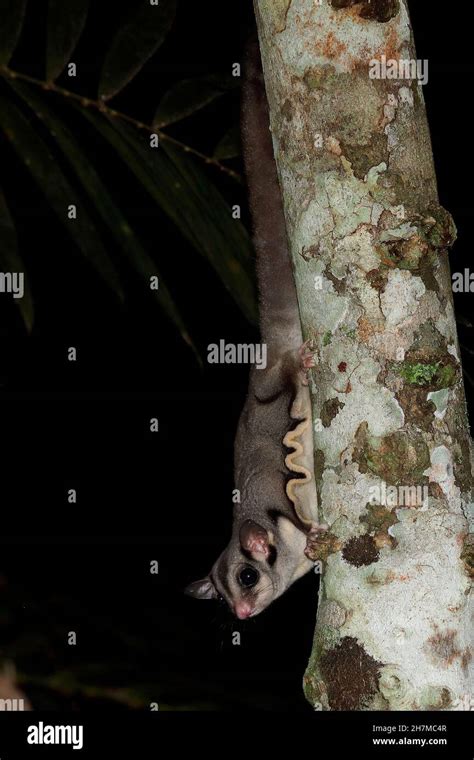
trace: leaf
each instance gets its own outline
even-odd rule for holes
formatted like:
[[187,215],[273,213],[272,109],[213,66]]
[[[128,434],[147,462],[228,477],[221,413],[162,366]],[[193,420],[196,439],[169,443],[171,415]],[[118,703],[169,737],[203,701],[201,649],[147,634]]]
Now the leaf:
[[0,65],[8,65],[11,57],[15,49],[22,30],[26,5],[26,0],[0,0]]
[[240,221],[232,219],[230,209],[220,194],[202,170],[198,169],[188,156],[170,147],[158,150],[149,148],[133,129],[123,124],[112,125],[103,118],[84,110],[83,115],[90,121],[117,152],[133,174],[159,206],[171,219],[179,230],[210,263],[249,321],[257,322],[256,293],[251,265],[252,247],[248,234]]
[[180,313],[154,262],[144,249],[88,158],[83,152],[71,132],[44,102],[44,100],[23,83],[11,82],[11,86],[45,124],[73,169],[103,220],[132,266],[149,287],[150,277],[157,276],[159,280],[159,289],[151,291],[164,311],[177,328],[185,341],[195,350]]
[[240,125],[234,125],[222,138],[217,145],[214,152],[214,158],[221,160],[231,159],[240,156],[241,152],[241,144]]
[[88,13],[90,0],[49,0],[48,17],[47,49],[46,72],[47,81],[53,81],[59,76],[68,62],[84,29]]
[[4,273],[24,273],[24,292],[22,298],[13,299],[19,308],[23,321],[28,332],[31,332],[34,320],[34,307],[31,292],[25,270],[24,264],[18,252],[16,231],[2,191],[0,189],[0,270]]
[[164,95],[157,108],[153,121],[153,127],[158,129],[181,120],[191,115],[238,85],[238,79],[233,77],[224,77],[220,75],[213,74],[211,75],[183,80],[175,85]]
[[171,27],[175,16],[177,0],[159,0],[159,5],[152,5],[149,0],[141,0],[138,8],[131,17],[119,30],[113,40],[102,69],[99,88],[99,98],[106,100],[112,98],[138,73],[146,62],[156,51],[162,43]]
[[[117,272],[104,247],[92,221],[88,215],[76,193],[62,172],[47,146],[17,107],[0,96],[0,127],[20,158],[35,180],[82,253],[114,292],[123,300],[123,294]],[[68,207],[71,203],[77,207],[77,219],[68,220]]]
[[257,302],[253,263],[253,248],[249,235],[240,221],[232,218],[231,209],[215,186],[210,180],[200,165],[180,148],[168,141],[162,140],[162,147],[180,173],[185,189],[183,213],[193,213],[191,224],[192,228],[199,236],[203,253],[213,266],[249,321],[253,323],[257,323]]

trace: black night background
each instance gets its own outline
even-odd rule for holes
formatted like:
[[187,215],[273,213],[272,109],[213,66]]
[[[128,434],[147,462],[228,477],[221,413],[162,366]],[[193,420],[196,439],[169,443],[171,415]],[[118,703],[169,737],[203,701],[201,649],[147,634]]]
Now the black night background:
[[[85,201],[111,259],[118,262],[126,299],[121,303],[87,262],[0,129],[0,182],[17,229],[19,249],[33,294],[36,319],[29,335],[16,305],[4,294],[0,299],[0,405],[2,440],[0,495],[2,522],[0,556],[0,660],[15,663],[19,685],[36,709],[92,710],[143,708],[156,701],[162,710],[310,710],[300,686],[312,644],[318,579],[311,572],[261,616],[244,623],[213,602],[198,603],[182,594],[187,583],[205,574],[230,537],[233,437],[246,391],[248,366],[206,364],[206,345],[223,340],[239,343],[256,342],[259,336],[213,268],[135,180],[117,154],[63,97],[51,93],[49,102],[68,125],[160,271],[177,304],[203,365],[155,302],[86,197]],[[429,60],[429,82],[424,89],[442,205],[452,213],[459,232],[451,257],[452,272],[461,272],[471,264],[471,229],[474,213],[471,178],[474,171],[468,112],[473,73],[470,8],[440,14],[423,2],[410,3],[418,57]],[[139,74],[111,103],[117,110],[149,123],[163,94],[181,80],[215,73],[228,75],[234,62],[242,62],[245,42],[253,25],[250,0],[178,0],[176,19],[166,39]],[[133,0],[93,0],[84,32],[72,58],[79,69],[75,80],[63,74],[57,84],[94,99],[101,66],[115,32],[133,7]],[[238,86],[164,131],[207,155],[240,118]],[[44,79],[47,2],[29,3],[23,33],[9,67],[38,79]],[[472,421],[472,293],[454,295]],[[241,204],[245,229],[250,230],[245,184],[195,157],[196,163],[230,205]],[[28,112],[0,71],[0,94]],[[240,155],[221,162],[242,176]],[[78,362],[66,360],[69,346],[77,347]],[[67,178],[74,176],[64,159],[57,159]],[[232,631],[241,631],[241,646],[232,646]],[[152,417],[159,418],[159,434],[149,432]],[[77,489],[77,504],[68,503],[67,490]],[[67,645],[68,632],[77,632],[77,646]],[[158,576],[148,572],[152,560],[160,562]],[[47,143],[52,139],[43,125],[37,131]]]

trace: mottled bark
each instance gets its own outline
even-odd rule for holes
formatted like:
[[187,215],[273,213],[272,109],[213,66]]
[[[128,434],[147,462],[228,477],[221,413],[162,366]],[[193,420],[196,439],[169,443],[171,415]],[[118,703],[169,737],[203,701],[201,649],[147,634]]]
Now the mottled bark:
[[315,466],[321,519],[329,525],[329,532],[315,548],[314,559],[324,560],[314,647],[305,678],[306,697],[318,709],[458,709],[469,705],[470,640],[468,594],[472,556],[467,515],[472,493],[471,450],[447,255],[456,233],[450,215],[440,207],[421,85],[412,79],[372,79],[369,74],[371,59],[415,59],[415,55],[406,4],[397,0],[321,0],[255,0],[274,144],[305,339],[311,339],[317,364],[311,382],[315,428]]

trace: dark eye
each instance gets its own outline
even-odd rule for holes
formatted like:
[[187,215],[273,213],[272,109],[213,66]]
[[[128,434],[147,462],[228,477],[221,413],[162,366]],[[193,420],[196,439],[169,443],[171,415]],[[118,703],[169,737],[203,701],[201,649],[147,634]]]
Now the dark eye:
[[240,573],[238,577],[239,584],[245,588],[249,588],[255,586],[259,579],[260,575],[258,571],[254,568],[250,566],[246,566]]

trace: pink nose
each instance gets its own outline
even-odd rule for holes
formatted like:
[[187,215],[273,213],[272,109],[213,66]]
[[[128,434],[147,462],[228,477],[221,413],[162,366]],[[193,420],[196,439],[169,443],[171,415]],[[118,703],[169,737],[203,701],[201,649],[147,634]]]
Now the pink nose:
[[240,619],[245,619],[249,617],[252,613],[252,609],[251,605],[247,602],[243,601],[240,601],[236,603],[234,608],[236,616]]

